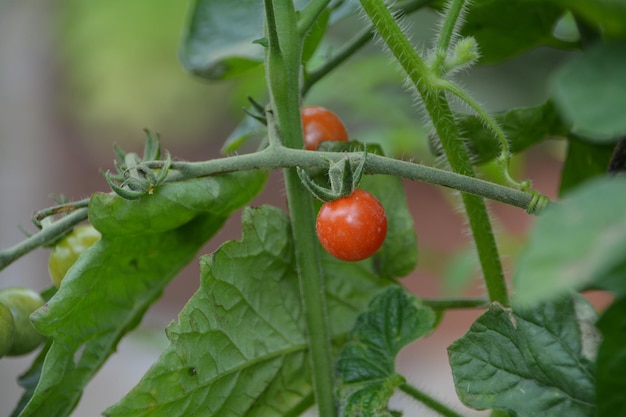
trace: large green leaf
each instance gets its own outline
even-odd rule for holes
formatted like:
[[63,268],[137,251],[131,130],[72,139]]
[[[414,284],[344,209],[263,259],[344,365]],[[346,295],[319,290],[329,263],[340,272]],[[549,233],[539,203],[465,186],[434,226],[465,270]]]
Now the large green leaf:
[[474,322],[467,334],[452,344],[448,350],[457,394],[464,404],[477,409],[493,408],[507,410],[511,417],[551,417],[556,416],[579,417],[591,417],[595,415],[595,382],[593,374],[593,361],[598,339],[594,335],[595,312],[592,306],[581,296],[512,311],[496,304]]
[[[244,211],[242,224],[243,236],[241,241],[225,243],[215,254],[202,258],[201,286],[182,311],[177,322],[171,324],[167,331],[170,345],[136,387],[121,401],[104,412],[109,416],[165,416],[169,417],[199,415],[240,416],[272,416],[297,415],[313,402],[304,319],[294,258],[292,236],[287,215],[276,208],[264,206]],[[324,255],[323,262],[331,329],[336,341],[342,341],[359,312],[366,306],[372,294],[388,284],[360,264],[340,262]]]
[[[179,57],[184,67],[189,71],[204,78],[215,80],[235,77],[254,67],[261,65],[265,52],[263,46],[257,41],[264,37],[263,27],[265,16],[264,2],[260,0],[191,0],[187,20],[179,50]],[[308,60],[319,43],[325,31],[329,13],[324,12],[320,21],[312,30],[311,36],[306,38],[304,59]],[[305,5],[305,0],[295,0],[295,7]]]
[[598,327],[602,333],[602,341],[599,348],[596,367],[597,383],[596,395],[599,417],[621,417],[626,416],[626,366],[626,298],[622,298],[615,301],[603,314],[598,323]]
[[623,113],[626,103],[626,42],[603,43],[593,46],[567,64],[557,73],[553,84],[554,98],[557,105],[564,118],[572,124],[572,131],[577,134],[588,138],[598,143],[613,143],[626,134],[626,118]]
[[[554,105],[550,100],[543,104],[532,107],[516,108],[503,112],[498,113],[494,115],[496,121],[503,130],[507,138],[511,152],[515,153],[520,152],[533,145],[548,138],[565,135],[568,131],[568,126],[563,122],[558,114]],[[459,127],[465,140],[473,162],[477,164],[485,163],[497,157],[500,151],[500,146],[492,131],[488,129],[480,118],[474,115],[463,115],[458,117]]]
[[567,152],[565,162],[561,174],[561,181],[558,194],[563,195],[570,190],[590,179],[606,174],[610,159],[613,152],[613,145],[589,143],[575,138],[569,138]]
[[461,28],[461,35],[466,36],[473,36],[478,43],[481,54],[480,62],[485,63],[499,62],[537,46],[558,44],[553,35],[553,29],[557,21],[563,13],[562,8],[543,0],[476,0],[470,4],[469,11]]
[[340,416],[360,416],[367,417],[392,416],[386,405],[394,391],[405,380],[395,372],[395,357],[404,346],[430,332],[434,328],[436,317],[434,311],[423,305],[420,300],[413,296],[400,286],[394,286],[373,298],[367,310],[359,316],[352,331],[350,340],[343,348],[337,361],[337,372],[339,379]]
[[256,0],[190,0],[189,17],[184,29],[182,42],[180,46],[179,55],[181,62],[186,69],[200,76],[211,79],[221,79],[236,76],[255,66],[260,65],[265,51],[262,46],[252,42],[263,37],[264,6],[262,1]]
[[171,230],[188,222],[201,212],[209,212],[218,216],[226,215],[250,201],[262,187],[267,179],[267,173],[252,171],[225,174],[193,179],[176,183],[166,183],[154,190],[153,194],[148,194],[137,200],[127,200],[111,193],[94,193],[90,199],[89,210],[89,218],[91,223],[104,234],[127,236],[133,234],[157,233],[163,231]]
[[521,254],[514,274],[515,296],[517,302],[525,304],[554,297],[560,294],[590,286],[601,286],[620,293],[626,293],[626,281],[618,279],[606,280],[614,275],[615,269],[623,269],[626,259],[626,178],[603,177],[599,179],[589,181],[570,193],[564,202],[552,205],[540,216],[531,233],[527,248]]
[[[37,329],[53,339],[45,358],[38,383],[33,395],[20,416],[66,416],[74,408],[82,393],[83,388],[108,357],[113,353],[121,337],[138,324],[146,310],[160,295],[164,287],[194,256],[197,251],[225,222],[229,214],[220,208],[217,213],[206,211],[216,207],[216,199],[232,210],[236,209],[226,198],[231,199],[230,193],[237,191],[250,198],[262,188],[266,172],[251,172],[243,174],[233,174],[240,182],[226,181],[232,189],[223,195],[211,193],[204,194],[205,208],[198,207],[195,214],[189,221],[165,231],[158,218],[152,217],[146,233],[138,234],[135,230],[125,236],[117,227],[98,218],[98,213],[105,213],[130,224],[144,212],[154,213],[153,204],[161,204],[164,200],[157,190],[150,201],[137,201],[134,209],[119,197],[103,200],[96,198],[90,202],[90,220],[101,227],[102,239],[84,253],[69,270],[60,289],[44,307],[33,314],[32,318]],[[162,213],[163,224],[172,224],[167,217],[180,218],[175,207],[171,212]],[[185,184],[169,184],[170,189],[179,185],[185,189]],[[220,177],[216,177],[207,181],[219,181]],[[239,203],[244,204],[245,200],[240,198]]]

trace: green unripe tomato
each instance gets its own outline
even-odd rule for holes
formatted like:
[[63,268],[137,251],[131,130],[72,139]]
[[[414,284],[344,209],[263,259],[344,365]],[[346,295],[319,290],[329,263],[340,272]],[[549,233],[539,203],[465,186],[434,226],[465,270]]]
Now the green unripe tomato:
[[53,248],[49,258],[49,274],[54,285],[59,288],[63,279],[70,267],[74,264],[81,254],[101,238],[101,234],[91,225],[82,225],[76,227],[67,235],[56,244]]
[[6,355],[12,347],[14,343],[15,323],[13,316],[10,309],[6,306],[0,302],[0,358]]
[[36,292],[28,288],[20,287],[11,287],[0,290],[0,302],[10,309],[13,317],[15,327],[13,343],[7,354],[9,356],[19,356],[30,352],[39,346],[45,340],[45,336],[36,331],[30,319],[31,314],[45,303],[41,296]]

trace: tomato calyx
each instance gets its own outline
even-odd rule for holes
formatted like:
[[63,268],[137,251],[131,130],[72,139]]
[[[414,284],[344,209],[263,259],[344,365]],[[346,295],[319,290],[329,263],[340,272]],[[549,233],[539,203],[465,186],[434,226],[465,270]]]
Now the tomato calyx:
[[153,169],[148,166],[144,163],[159,160],[161,153],[160,141],[158,135],[154,137],[151,132],[146,130],[146,143],[143,158],[134,153],[125,153],[118,147],[114,148],[117,158],[114,164],[117,174],[113,174],[108,171],[104,174],[108,184],[114,192],[123,198],[131,200],[135,200],[140,198],[147,194],[152,194],[155,188],[161,184],[165,179],[171,165],[171,155],[167,153],[163,166],[156,174]]
[[322,186],[314,182],[309,176],[305,170],[299,167],[297,169],[298,174],[305,187],[317,198],[322,201],[327,202],[333,201],[351,195],[357,188],[362,178],[365,163],[367,156],[367,149],[365,146],[363,155],[354,170],[350,158],[346,155],[340,160],[336,162],[330,161],[330,166],[328,172],[330,183],[330,188]]

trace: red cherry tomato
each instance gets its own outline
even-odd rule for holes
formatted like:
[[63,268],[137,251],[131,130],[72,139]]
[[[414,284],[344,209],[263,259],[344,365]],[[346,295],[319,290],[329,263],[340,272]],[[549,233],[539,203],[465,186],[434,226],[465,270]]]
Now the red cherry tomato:
[[344,125],[337,115],[325,108],[318,106],[306,106],[301,109],[305,149],[310,150],[316,150],[319,145],[322,141],[348,141],[348,134]]
[[343,261],[357,261],[365,259],[374,254],[383,244],[387,231],[387,218],[382,204],[371,194],[365,191],[357,189],[351,195],[323,204],[318,214],[316,224],[316,232],[323,247],[333,256]]

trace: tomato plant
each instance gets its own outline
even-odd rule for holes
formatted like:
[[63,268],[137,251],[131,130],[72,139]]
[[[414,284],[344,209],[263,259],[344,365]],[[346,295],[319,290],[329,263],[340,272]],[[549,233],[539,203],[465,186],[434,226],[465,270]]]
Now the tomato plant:
[[316,229],[317,235],[323,247],[333,256],[343,261],[360,261],[373,255],[383,244],[387,231],[387,219],[384,208],[380,202],[371,194],[365,191],[356,189],[351,195],[333,201],[324,203],[319,211],[316,222]]
[[[234,98],[243,90],[253,99],[224,145],[225,156],[191,162],[163,151],[160,137],[147,130],[144,152],[128,152],[114,145],[114,163],[103,173],[108,188],[79,201],[64,201],[34,213],[34,229],[21,242],[0,251],[0,271],[35,250],[57,244],[50,259],[50,289],[0,289],[0,351],[14,356],[42,347],[19,383],[25,390],[12,415],[63,417],[71,415],[87,385],[173,280],[190,262],[200,262],[199,287],[166,330],[169,345],[133,389],[102,412],[105,416],[207,416],[272,417],[302,415],[310,409],[322,417],[399,416],[393,397],[399,390],[437,415],[459,417],[473,409],[509,417],[617,416],[626,408],[626,341],[624,337],[626,310],[626,181],[623,176],[626,135],[626,6],[618,2],[411,0],[390,3],[383,0],[338,1],[332,0],[198,0],[191,2],[178,53],[183,67],[195,76],[213,82],[228,80]],[[432,395],[428,383],[414,384],[395,363],[402,348],[446,326],[446,313],[471,309],[477,317],[447,349],[445,377],[456,392],[458,407]],[[455,255],[441,254],[417,238],[417,229],[444,226],[423,209],[433,203],[427,195],[405,195],[404,186],[425,181],[450,197],[466,224],[475,263],[456,262]],[[418,259],[440,279],[449,263],[480,280],[478,295],[427,291],[415,271]],[[532,181],[538,164],[525,164],[527,158],[548,150],[564,160],[549,199]],[[503,204],[529,218],[530,231],[514,238],[524,248],[517,254],[503,230],[492,227]],[[255,203],[273,169],[283,175],[286,209]],[[241,208],[241,239],[223,242],[211,253],[195,256]],[[489,106],[484,106],[463,86],[481,65],[488,71],[513,72],[516,77],[492,77],[471,87]],[[318,106],[301,107],[305,103],[336,103],[351,123],[351,141],[339,117]],[[591,305],[587,293],[593,289],[610,299],[608,307]],[[507,97],[519,85],[542,94]],[[165,106],[174,116],[186,121],[178,106]],[[94,225],[85,240],[79,223]],[[506,90],[507,100],[495,100],[498,90]],[[315,196],[325,201],[317,216]],[[436,30],[414,31],[428,22]],[[533,72],[532,86],[521,82]],[[219,94],[219,107],[231,99]],[[413,147],[389,146],[393,140]]]
[[304,106],[301,110],[302,117],[304,145],[306,150],[316,150],[321,142],[326,141],[349,141],[348,133],[341,119],[333,112],[321,106]]

